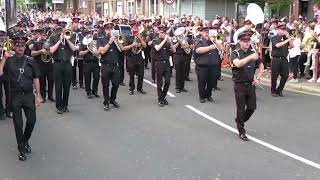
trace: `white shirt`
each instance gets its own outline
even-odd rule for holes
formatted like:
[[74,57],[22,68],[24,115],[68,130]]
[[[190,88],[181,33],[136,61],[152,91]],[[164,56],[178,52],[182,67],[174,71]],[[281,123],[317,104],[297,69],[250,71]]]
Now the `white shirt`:
[[295,38],[295,40],[293,42],[293,46],[290,50],[289,48],[289,56],[290,58],[294,58],[296,56],[301,54],[301,48],[300,50],[301,44],[301,39],[299,38]]

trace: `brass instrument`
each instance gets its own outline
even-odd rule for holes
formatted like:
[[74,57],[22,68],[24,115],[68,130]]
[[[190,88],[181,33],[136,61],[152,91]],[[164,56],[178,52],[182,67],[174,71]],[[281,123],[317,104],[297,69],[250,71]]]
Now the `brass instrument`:
[[47,52],[41,55],[41,60],[45,63],[46,63],[50,62],[53,58],[52,53],[50,51],[50,43],[49,45],[50,38],[54,36],[54,34],[51,34],[51,37],[50,35],[45,43],[44,41],[43,48],[43,49],[47,50],[45,51]]
[[[212,43],[216,45],[217,44],[223,44],[225,39],[225,35],[223,33],[219,33],[215,30],[209,30],[209,39]],[[217,49],[219,53],[220,59],[223,59],[224,57],[224,52],[222,51],[217,47]]]
[[[94,39],[95,34],[97,34],[96,30],[93,34],[94,35],[88,35],[84,37],[82,42],[83,44],[83,45],[87,46],[87,48],[93,55],[94,53],[92,52],[94,52],[98,49],[97,44],[97,40],[94,40]],[[101,59],[101,55],[100,54],[96,56],[99,60]]]
[[66,29],[64,32],[64,35],[65,39],[70,39],[72,37],[73,33],[74,32],[70,29]]
[[118,37],[117,35],[118,41],[120,44],[124,44],[126,41],[126,36],[124,35],[119,35]]
[[[131,49],[132,53],[135,54],[139,54],[142,50],[142,45],[141,41],[137,36],[137,34],[134,34],[134,42],[132,43],[136,43],[138,46]],[[141,28],[138,33],[141,35],[142,34],[145,32],[145,28]]]
[[3,40],[1,47],[2,47],[1,58],[2,59],[4,55],[4,54],[7,50],[8,52],[13,50],[13,41],[8,37],[10,36],[6,36]]
[[74,32],[70,29],[66,29],[65,31],[64,29],[64,40],[63,44],[65,45],[65,41],[66,39],[70,39],[72,37],[73,33]]
[[189,54],[191,51],[191,49],[187,40],[188,39],[185,34],[185,32],[186,28],[184,27],[179,27],[179,28],[175,30],[174,35],[174,36],[180,44],[182,49],[186,52],[185,53]]

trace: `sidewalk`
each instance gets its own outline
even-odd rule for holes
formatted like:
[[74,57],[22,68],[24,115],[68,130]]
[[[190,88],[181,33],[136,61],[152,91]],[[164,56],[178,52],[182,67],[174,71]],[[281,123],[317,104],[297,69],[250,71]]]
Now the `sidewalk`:
[[[286,84],[284,89],[287,90],[299,91],[301,92],[310,93],[318,95],[320,95],[320,83],[311,83],[306,80],[308,79],[301,78],[298,83],[292,83],[288,81],[292,79],[290,78],[289,78]],[[262,76],[261,79],[261,84],[264,85],[269,86],[270,88],[271,82],[271,76],[270,71],[265,71]],[[231,77],[232,75],[231,68],[222,68],[222,75],[224,76]]]

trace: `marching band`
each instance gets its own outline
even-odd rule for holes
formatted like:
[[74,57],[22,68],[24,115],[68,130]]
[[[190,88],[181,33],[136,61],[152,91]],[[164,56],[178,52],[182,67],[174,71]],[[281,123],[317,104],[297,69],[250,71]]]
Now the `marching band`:
[[[26,160],[25,152],[31,151],[28,141],[35,122],[35,109],[26,112],[27,120],[31,122],[26,135],[21,132],[22,126],[21,109],[23,105],[27,107],[37,104],[38,99],[42,104],[48,100],[55,103],[57,114],[68,113],[70,87],[85,89],[88,99],[99,98],[98,87],[101,78],[103,101],[103,107],[106,112],[110,110],[110,104],[117,108],[121,107],[116,100],[119,86],[125,86],[124,79],[125,66],[129,76],[129,96],[136,93],[147,94],[143,88],[144,70],[149,68],[147,64],[151,63],[151,78],[157,86],[158,104],[161,107],[168,105],[166,97],[170,86],[173,67],[175,71],[175,85],[176,93],[189,92],[185,87],[185,81],[190,81],[189,75],[192,59],[195,64],[195,70],[198,82],[199,102],[213,102],[212,91],[219,90],[218,83],[221,79],[221,67],[231,66],[233,77],[237,109],[236,121],[239,132],[239,137],[243,140],[248,140],[245,134],[244,124],[254,112],[256,105],[255,85],[259,83],[261,75],[266,65],[264,60],[269,52],[272,59],[271,64],[272,75],[271,92],[273,97],[283,96],[282,91],[289,76],[288,53],[290,49],[301,45],[293,42],[299,37],[299,32],[287,24],[274,19],[270,22],[265,22],[261,9],[251,8],[254,12],[249,12],[240,29],[236,19],[230,24],[228,19],[217,16],[213,22],[207,21],[202,23],[200,17],[195,17],[193,21],[186,17],[172,19],[158,16],[153,19],[147,18],[126,19],[117,17],[97,20],[91,17],[74,14],[72,18],[52,13],[32,14],[28,20],[19,21],[15,27],[7,30],[0,25],[1,53],[0,73],[2,75],[0,97],[2,97],[2,85],[4,85],[6,100],[6,108],[0,105],[0,119],[4,119],[4,112],[9,117],[13,117],[15,122],[20,160]],[[304,49],[310,59],[314,56],[317,45],[315,26],[311,24],[306,31]],[[34,86],[36,93],[29,96],[36,101],[32,104],[29,98],[23,99],[25,95],[30,93],[30,82]],[[4,63],[9,60],[20,62],[19,68],[9,66]],[[13,87],[21,78],[28,83],[28,89],[23,89],[24,83]],[[27,63],[31,64],[31,69],[26,68],[18,59],[25,58]],[[305,64],[307,70],[315,70],[308,65],[316,63],[309,60]],[[305,27],[298,23],[294,27],[301,29]],[[281,78],[280,85],[276,86],[279,74]],[[293,72],[296,79],[298,66]],[[20,95],[23,102],[16,100]],[[299,63],[295,60],[295,67]],[[137,85],[134,81],[137,76]],[[270,43],[264,43],[269,39]],[[34,68],[38,67],[39,72]],[[259,72],[255,74],[257,68]]]

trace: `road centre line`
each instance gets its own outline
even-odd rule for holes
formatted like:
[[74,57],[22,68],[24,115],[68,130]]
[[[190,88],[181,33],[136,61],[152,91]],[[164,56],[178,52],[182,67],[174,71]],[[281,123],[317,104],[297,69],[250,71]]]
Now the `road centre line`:
[[[247,135],[249,139],[256,143],[266,147],[279,153],[289,157],[293,159],[297,160],[303,163],[318,169],[320,169],[320,164],[314,162],[297,155],[287,151],[283,149],[270,144],[254,137],[249,135]],[[190,105],[185,105],[187,108],[201,116],[222,127],[234,133],[238,134],[238,131],[234,128],[204,113]]]
[[[157,88],[157,85],[149,81],[150,80],[143,79],[143,81],[151,85],[152,85],[152,86]],[[168,93],[168,96],[173,97],[177,97],[175,95],[168,91],[167,95]]]

